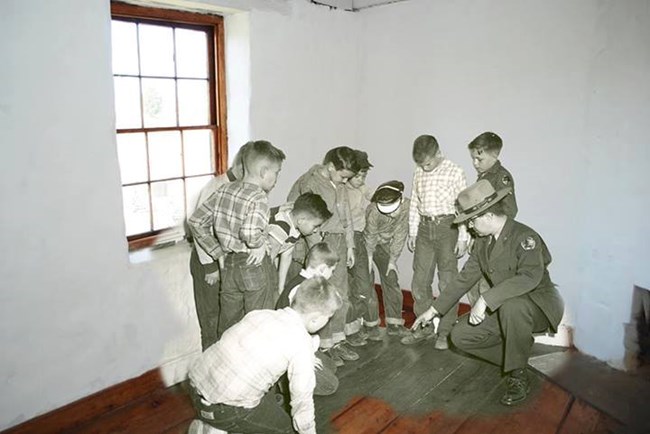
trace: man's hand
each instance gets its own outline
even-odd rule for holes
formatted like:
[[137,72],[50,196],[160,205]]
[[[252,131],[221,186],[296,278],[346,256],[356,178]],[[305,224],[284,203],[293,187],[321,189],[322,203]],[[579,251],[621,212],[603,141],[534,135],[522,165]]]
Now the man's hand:
[[266,254],[266,247],[267,246],[263,245],[262,246],[254,249],[251,249],[248,257],[246,263],[248,265],[260,265],[263,259]]
[[459,238],[456,244],[455,249],[455,253],[457,258],[461,258],[462,257],[467,253],[468,247],[468,242]]
[[352,247],[348,247],[347,250],[347,266],[348,268],[352,268],[354,266],[355,260],[354,248]]
[[394,271],[396,274],[397,276],[398,272],[398,269],[396,263],[392,261],[389,261],[385,275],[388,276],[391,271]]
[[410,329],[414,331],[421,327],[426,326],[430,322],[431,322],[438,313],[434,307],[432,306],[419,316],[416,319],[414,323]]
[[206,273],[204,277],[205,282],[209,285],[214,285],[218,282],[219,278],[220,272],[221,271],[217,270],[211,273]]
[[485,314],[487,307],[487,305],[483,297],[484,296],[480,296],[473,306],[472,306],[469,319],[469,323],[473,325],[477,325],[481,323],[485,318]]
[[409,236],[407,240],[407,246],[409,250],[409,251],[414,252],[416,243],[416,237],[414,236]]

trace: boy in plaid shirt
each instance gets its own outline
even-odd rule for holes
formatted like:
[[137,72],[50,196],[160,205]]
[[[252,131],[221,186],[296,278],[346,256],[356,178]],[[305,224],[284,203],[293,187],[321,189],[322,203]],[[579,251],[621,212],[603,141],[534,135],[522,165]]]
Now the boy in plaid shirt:
[[244,158],[245,173],[242,180],[223,185],[195,211],[188,223],[196,242],[215,260],[224,257],[220,299],[221,308],[219,323],[220,334],[237,322],[247,313],[256,309],[267,309],[273,307],[277,288],[277,271],[269,256],[266,235],[270,216],[267,193],[275,186],[285,155],[268,141],[259,140],[249,143]]
[[[458,195],[467,185],[465,174],[462,168],[444,157],[439,148],[437,140],[432,135],[421,135],[414,141],[412,154],[416,167],[413,179],[412,194],[409,215],[409,227],[408,248],[414,252],[413,265],[413,278],[411,287],[414,300],[414,312],[418,316],[428,309],[433,300],[432,285],[434,274],[437,266],[440,293],[444,293],[458,272],[458,258],[463,256],[467,250],[469,236],[465,225],[456,226],[453,222],[456,214],[456,202]],[[452,308],[440,321],[435,347],[442,350],[448,348],[447,337],[457,317],[457,308]],[[418,329],[409,335],[402,338],[401,343],[408,345],[435,337],[433,328],[429,325]]]
[[[322,277],[313,277],[300,285],[290,306],[279,310],[259,310],[249,313],[239,322],[224,333],[220,340],[206,350],[189,369],[190,395],[199,418],[192,422],[189,432],[209,432],[209,428],[213,427],[230,432],[290,433],[295,431],[300,434],[316,434],[313,396],[316,361],[314,352],[318,345],[318,336],[313,334],[325,325],[341,304],[341,300],[335,288]],[[291,412],[291,417],[276,400],[274,386],[284,373],[288,375]]]

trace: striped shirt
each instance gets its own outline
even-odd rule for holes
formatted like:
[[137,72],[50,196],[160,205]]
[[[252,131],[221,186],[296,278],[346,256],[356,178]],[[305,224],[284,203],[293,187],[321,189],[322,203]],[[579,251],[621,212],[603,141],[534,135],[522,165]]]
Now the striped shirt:
[[395,213],[388,215],[379,212],[375,204],[370,204],[367,209],[366,224],[364,232],[364,238],[366,243],[366,247],[369,257],[373,255],[377,244],[388,244],[389,256],[391,262],[396,262],[401,254],[407,238],[409,226],[408,221],[410,202],[408,198],[404,198],[403,202]]
[[228,253],[235,252],[247,253],[252,249],[264,245],[266,241],[266,234],[269,218],[268,195],[257,185],[242,181],[236,181],[222,186],[205,201],[193,214],[187,222],[195,239],[204,250],[215,260]]
[[284,373],[288,375],[291,400],[291,411],[294,427],[301,434],[316,434],[313,397],[315,383],[313,339],[306,329],[299,314],[289,307],[279,310],[258,310],[250,312],[239,322],[227,330],[218,342],[212,345],[194,362],[189,371],[189,377],[192,384],[209,403],[216,404],[220,403],[236,407],[253,408],[257,406],[262,398]]
[[271,215],[268,227],[268,232],[269,254],[272,260],[280,254],[294,246],[300,238],[301,234],[293,221],[292,214],[294,203],[290,202],[280,207],[275,207],[271,209],[270,214]]
[[443,159],[438,166],[429,172],[425,172],[421,167],[417,166],[413,178],[412,193],[409,217],[409,236],[416,237],[421,215],[431,217],[456,214],[456,200],[459,193],[467,187],[465,174],[462,168],[449,160]]
[[288,197],[288,201],[293,201],[300,195],[307,192],[319,194],[325,202],[328,208],[333,215],[321,227],[321,231],[325,233],[330,233],[345,234],[346,244],[349,248],[354,246],[354,232],[352,226],[352,219],[346,186],[342,184],[336,185],[327,177],[322,172],[326,170],[324,165],[315,165],[295,182],[290,191]]

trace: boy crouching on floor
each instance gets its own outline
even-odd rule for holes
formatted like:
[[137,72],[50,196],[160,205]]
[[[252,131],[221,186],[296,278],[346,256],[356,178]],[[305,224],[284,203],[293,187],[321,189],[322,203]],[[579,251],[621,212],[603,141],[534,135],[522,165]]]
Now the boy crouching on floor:
[[[189,373],[191,398],[199,418],[191,423],[195,429],[208,425],[225,431],[246,432],[286,433],[294,429],[300,434],[316,434],[313,395],[315,380],[315,350],[318,346],[317,337],[311,335],[323,327],[342,303],[340,296],[335,288],[322,277],[314,277],[301,284],[290,306],[280,310],[259,310],[250,312],[239,322],[226,331],[220,340],[206,350],[191,367]],[[291,416],[287,414],[276,398],[274,385],[286,371],[289,381]]]

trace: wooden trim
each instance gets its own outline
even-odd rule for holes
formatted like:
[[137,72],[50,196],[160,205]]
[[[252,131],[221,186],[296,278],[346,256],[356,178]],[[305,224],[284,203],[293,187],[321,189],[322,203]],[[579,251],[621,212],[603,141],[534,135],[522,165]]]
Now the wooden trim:
[[112,386],[47,413],[29,420],[21,424],[3,431],[3,434],[41,434],[67,432],[80,427],[94,419],[133,402],[158,390],[166,388],[158,369],[154,369],[134,378]]
[[111,14],[116,16],[140,18],[145,17],[156,18],[161,20],[181,22],[190,25],[194,24],[223,25],[223,17],[213,14],[182,11],[174,9],[168,9],[151,7],[147,7],[130,4],[115,1],[111,1]]
[[216,25],[215,40],[215,52],[217,80],[216,98],[217,102],[217,123],[218,127],[217,132],[218,136],[216,146],[217,151],[215,167],[219,173],[225,173],[228,168],[228,148],[227,119],[226,79],[225,56],[225,42],[223,21]]

